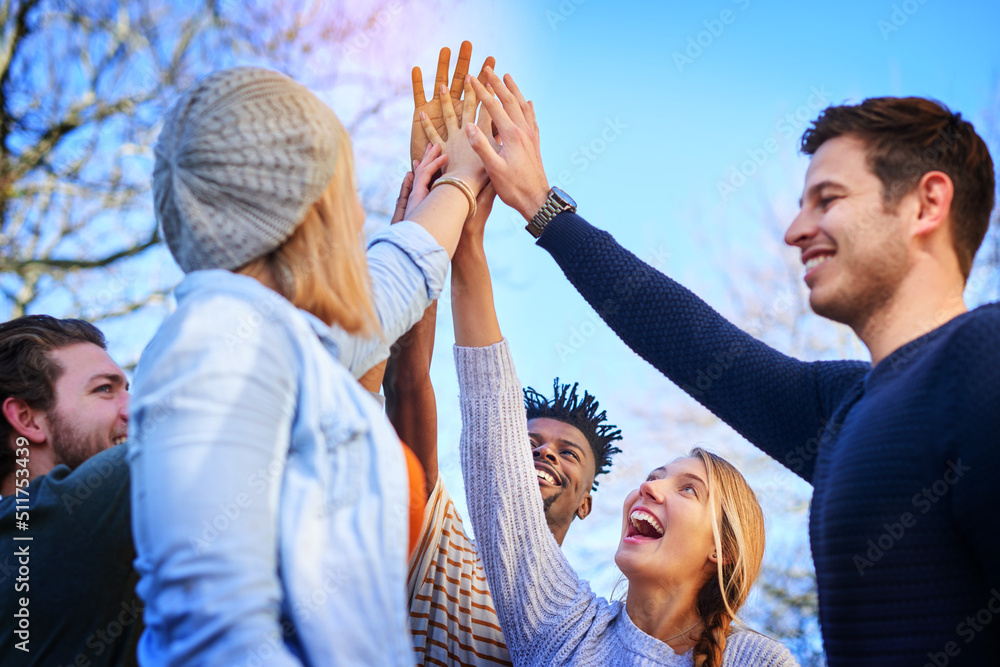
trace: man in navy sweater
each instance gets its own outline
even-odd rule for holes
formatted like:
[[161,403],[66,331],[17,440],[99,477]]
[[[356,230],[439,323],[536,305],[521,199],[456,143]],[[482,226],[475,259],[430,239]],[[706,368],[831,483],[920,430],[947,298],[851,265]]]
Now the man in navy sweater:
[[989,152],[970,124],[934,101],[918,98],[878,98],[826,109],[803,136],[802,151],[811,156],[799,212],[784,239],[800,249],[812,308],[821,315],[850,326],[870,350],[872,363],[848,361],[802,362],[777,352],[736,328],[688,290],[648,266],[577,215],[571,198],[548,184],[541,162],[534,112],[508,76],[502,81],[488,72],[499,102],[473,81],[501,136],[502,151],[494,154],[485,136],[469,123],[465,129],[501,199],[524,215],[539,245],[549,251],[578,290],[626,344],[761,449],[813,485],[809,535],[817,573],[821,625],[830,667],[868,665],[934,667],[995,664],[1000,651],[1000,536],[995,515],[1000,444],[1000,303],[966,310],[963,288],[989,223],[994,197],[994,171]]

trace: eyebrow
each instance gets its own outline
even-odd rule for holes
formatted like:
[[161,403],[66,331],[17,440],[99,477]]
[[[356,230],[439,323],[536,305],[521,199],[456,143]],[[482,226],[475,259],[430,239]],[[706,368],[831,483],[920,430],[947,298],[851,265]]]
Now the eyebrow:
[[702,478],[695,474],[691,473],[681,473],[677,476],[680,478],[684,478],[693,480],[698,482],[702,485],[707,488],[707,484]]
[[124,385],[127,391],[129,387],[128,383],[124,375],[113,373],[98,373],[93,375],[88,379],[87,384],[91,386],[95,381],[103,379],[109,381],[113,384],[118,385]]
[[842,189],[846,189],[846,186],[838,182],[828,179],[810,186],[806,192],[804,198],[800,198],[798,203],[801,209],[803,205],[803,201],[815,197],[818,192],[827,187],[837,187]]

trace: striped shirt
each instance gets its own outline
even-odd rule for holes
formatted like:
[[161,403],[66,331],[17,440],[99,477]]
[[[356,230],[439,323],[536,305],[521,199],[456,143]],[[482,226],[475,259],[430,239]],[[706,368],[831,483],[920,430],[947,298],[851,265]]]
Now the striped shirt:
[[457,666],[491,666],[512,664],[495,610],[482,564],[473,542],[467,537],[461,520],[440,476],[427,502],[421,538],[410,560],[408,582],[410,605],[409,621],[418,665]]

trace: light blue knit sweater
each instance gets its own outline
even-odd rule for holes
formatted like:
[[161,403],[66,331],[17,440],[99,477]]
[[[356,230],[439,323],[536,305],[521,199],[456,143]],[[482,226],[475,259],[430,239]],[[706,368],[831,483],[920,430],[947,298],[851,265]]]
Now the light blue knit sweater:
[[[678,656],[669,646],[635,627],[621,602],[609,602],[593,593],[588,583],[576,576],[546,524],[531,457],[522,394],[506,340],[486,348],[455,348],[463,426],[461,441],[461,458],[471,520],[504,636],[516,665],[642,666],[657,665],[687,667],[693,664],[691,651]],[[793,657],[781,644],[755,632],[736,630],[727,639],[723,663],[728,667],[798,667]]]

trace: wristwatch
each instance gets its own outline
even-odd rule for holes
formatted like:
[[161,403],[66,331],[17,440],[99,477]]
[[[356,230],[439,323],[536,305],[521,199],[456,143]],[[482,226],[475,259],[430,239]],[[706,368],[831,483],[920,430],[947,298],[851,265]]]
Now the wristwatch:
[[551,187],[544,203],[525,228],[535,239],[539,238],[547,225],[558,214],[566,211],[573,212],[577,211],[577,204],[570,196],[558,187]]

